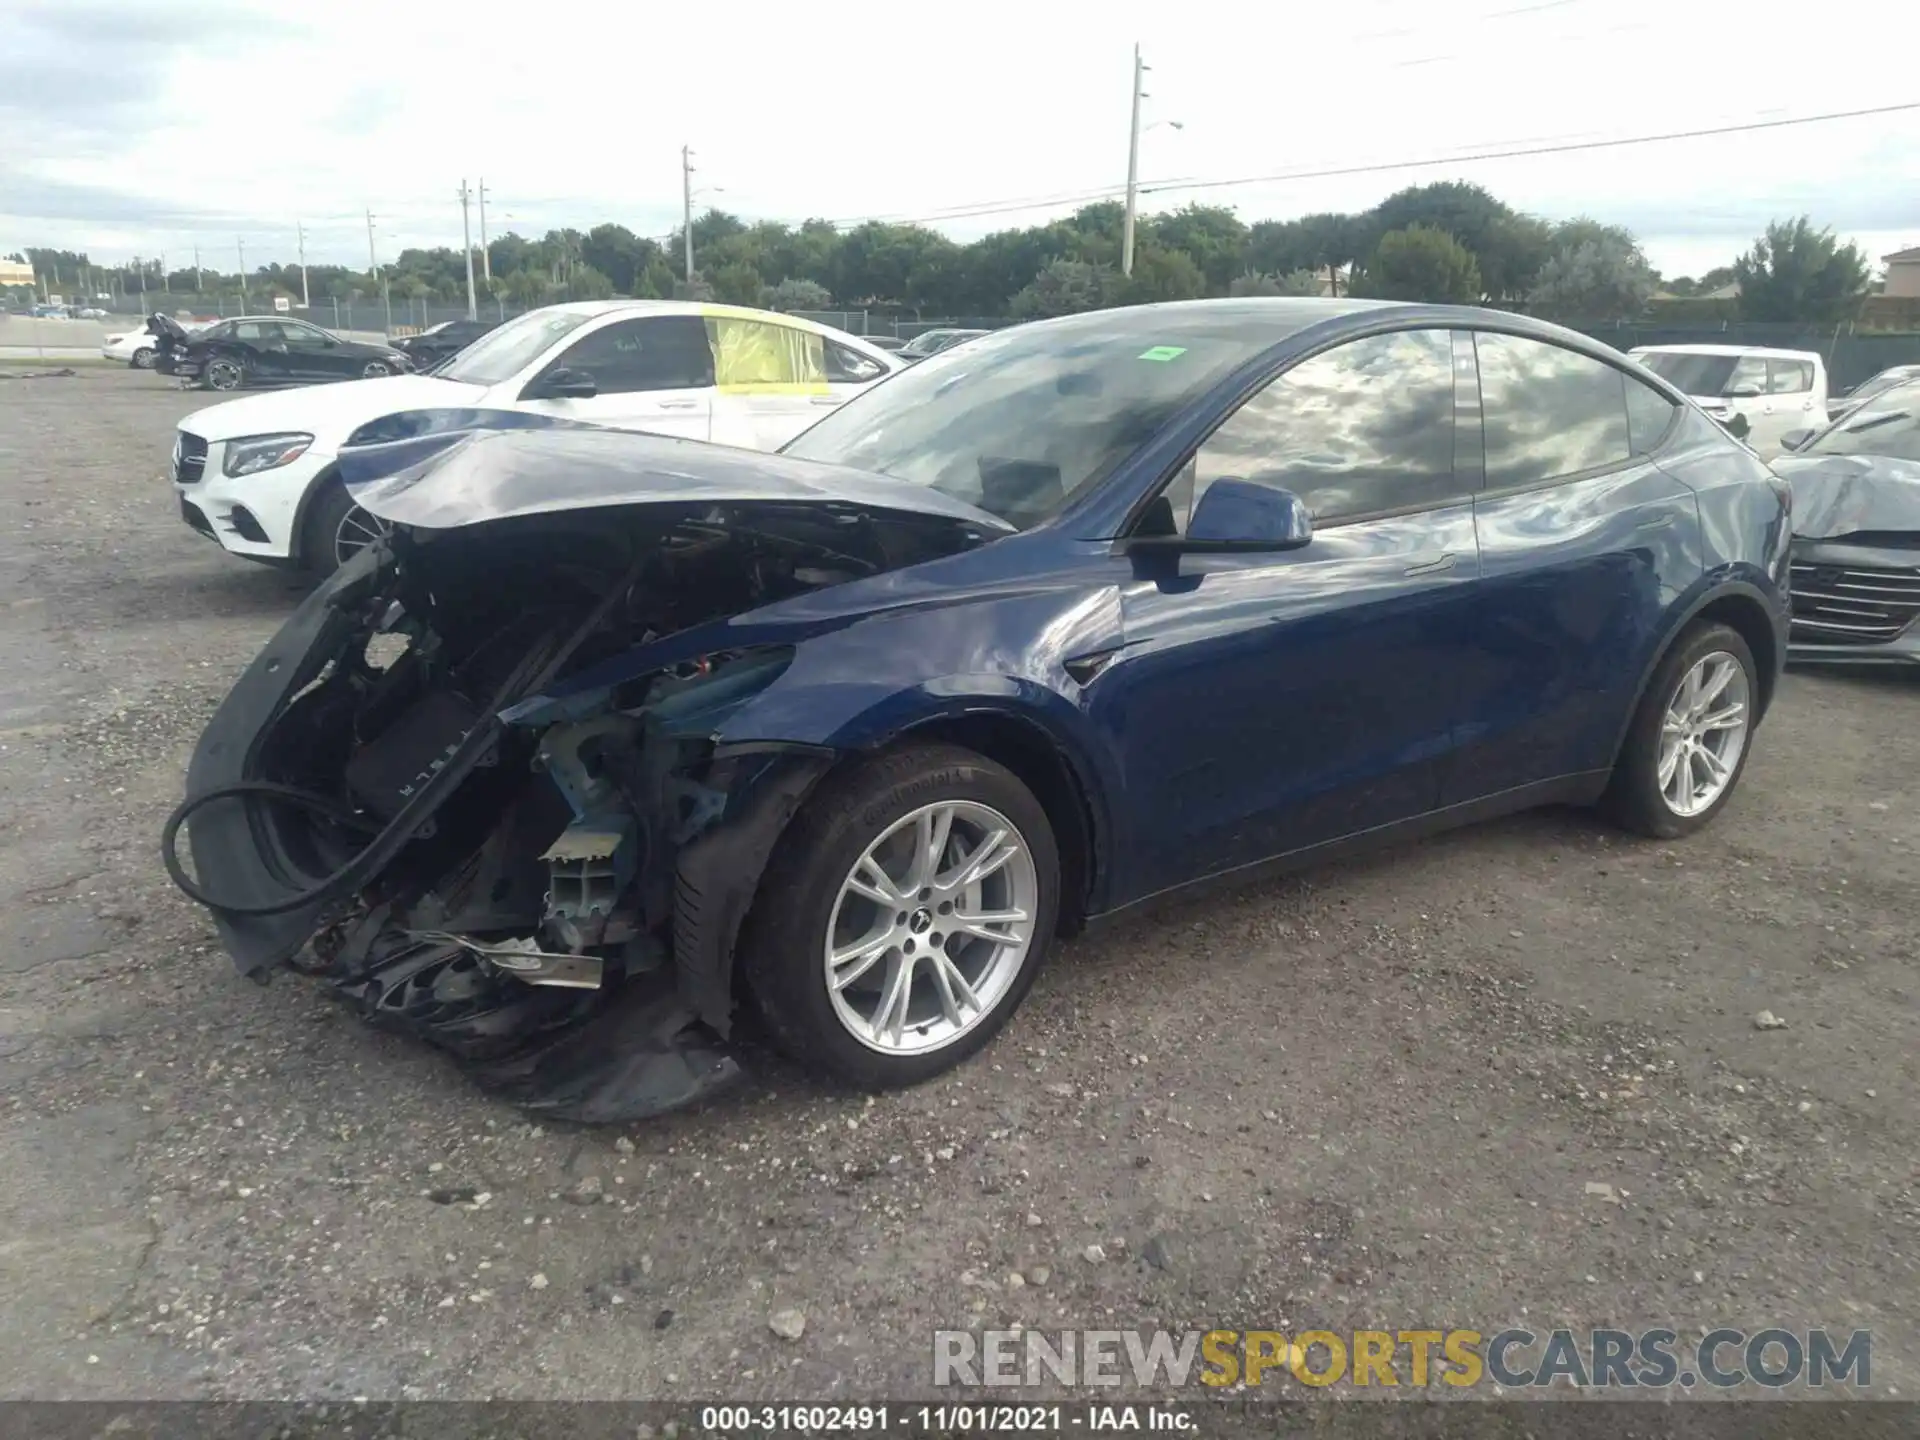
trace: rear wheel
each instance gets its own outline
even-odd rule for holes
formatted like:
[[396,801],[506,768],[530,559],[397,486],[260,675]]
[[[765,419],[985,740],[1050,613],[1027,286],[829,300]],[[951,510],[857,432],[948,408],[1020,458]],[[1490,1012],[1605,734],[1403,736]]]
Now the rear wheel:
[[307,518],[301,553],[304,568],[321,578],[329,576],[349,559],[386,534],[390,528],[386,523],[355,504],[342,484],[335,479],[314,502]]
[[240,358],[221,355],[213,357],[207,362],[204,374],[205,383],[209,388],[219,391],[231,391],[241,389],[247,383],[248,371],[245,362]]
[[155,362],[155,349],[149,345],[135,350],[130,359],[131,368],[145,370],[153,369]]
[[1025,996],[1045,956],[1056,922],[1060,880],[1056,843],[1044,810],[1015,776],[991,760],[956,746],[914,745],[875,758],[830,781],[792,824],[765,876],[741,946],[747,983],[777,1043],[799,1061],[864,1088],[917,1084],[958,1064],[987,1043]]
[[1610,818],[1627,829],[1655,838],[1673,838],[1691,833],[1709,822],[1731,797],[1746,764],[1759,694],[1756,666],[1749,647],[1736,630],[1722,624],[1699,623],[1684,631],[1654,672],[1631,726],[1601,806]]

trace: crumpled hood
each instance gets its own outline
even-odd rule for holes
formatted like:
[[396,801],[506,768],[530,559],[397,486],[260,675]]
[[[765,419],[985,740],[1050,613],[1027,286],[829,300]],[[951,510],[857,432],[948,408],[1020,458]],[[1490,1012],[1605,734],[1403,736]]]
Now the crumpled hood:
[[392,523],[425,529],[445,529],[514,517],[633,505],[815,504],[852,510],[879,510],[962,521],[990,537],[1014,532],[1008,522],[940,491],[872,473],[724,445],[558,422],[528,427],[534,417],[501,411],[497,419],[519,423],[515,429],[465,427],[490,425],[487,412],[465,412],[452,424],[442,421],[410,438],[344,449],[340,458],[341,476],[357,505]]
[[212,441],[280,432],[303,432],[315,435],[315,450],[325,454],[341,446],[355,429],[370,421],[398,412],[420,408],[472,405],[485,393],[484,388],[425,375],[403,375],[379,378],[351,380],[260,393],[218,404],[194,413],[181,422],[181,428]]
[[1859,532],[1920,531],[1920,463],[1891,457],[1857,455],[1787,456],[1772,461],[1774,471],[1789,482],[1793,492],[1793,534],[1800,539],[1831,539]]

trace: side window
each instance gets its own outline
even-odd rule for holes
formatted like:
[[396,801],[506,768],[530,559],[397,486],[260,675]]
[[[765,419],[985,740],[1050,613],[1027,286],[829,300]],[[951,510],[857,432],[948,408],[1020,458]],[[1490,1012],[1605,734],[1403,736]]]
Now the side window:
[[1253,396],[1202,444],[1190,467],[1167,493],[1180,529],[1213,480],[1229,475],[1292,490],[1320,525],[1359,515],[1445,503],[1466,493],[1454,473],[1454,381],[1450,333],[1444,329],[1388,333],[1350,342],[1298,363]]
[[1767,362],[1760,358],[1743,356],[1738,359],[1723,390],[1726,396],[1757,395],[1766,393],[1768,381]]
[[1633,377],[1623,375],[1631,452],[1635,455],[1648,455],[1664,436],[1678,408],[1662,395]]
[[714,362],[704,322],[696,316],[656,316],[619,321],[580,338],[545,369],[547,373],[564,368],[591,373],[600,394],[708,387],[714,383]]
[[292,345],[307,349],[322,348],[325,338],[322,332],[313,327],[295,323],[281,322],[279,327],[285,340]]
[[830,383],[863,384],[879,378],[886,369],[879,362],[832,341],[825,341],[825,367],[826,377]]
[[722,389],[740,392],[780,390],[798,386],[823,389],[828,381],[825,338],[784,324],[717,315],[704,321],[712,340],[717,385]]
[[278,342],[280,338],[277,325],[270,326],[267,322],[251,321],[235,322],[228,338],[248,343]]
[[1810,362],[1774,359],[1767,362],[1767,393],[1804,393],[1813,389],[1813,368]]
[[1487,490],[1495,490],[1543,482],[1625,463],[1632,455],[1624,373],[1601,361],[1549,343],[1490,332],[1477,332],[1474,339],[1480,374]]

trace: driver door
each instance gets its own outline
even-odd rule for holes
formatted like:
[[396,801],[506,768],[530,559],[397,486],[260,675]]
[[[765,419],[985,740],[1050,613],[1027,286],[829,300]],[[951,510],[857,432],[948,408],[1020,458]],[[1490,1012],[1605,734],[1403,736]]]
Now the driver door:
[[[544,367],[522,390],[516,408],[600,425],[699,440],[709,440],[712,414],[714,363],[705,325],[699,316],[654,316],[616,320],[579,337]],[[583,397],[541,396],[542,385],[561,369],[592,376],[595,394]]]
[[1258,391],[1205,442],[1147,517],[1181,534],[1212,480],[1230,475],[1291,490],[1314,516],[1315,534],[1306,547],[1277,553],[1186,554],[1136,550],[1122,592],[1124,647],[1094,691],[1121,740],[1130,810],[1148,821],[1115,852],[1127,868],[1120,893],[1140,896],[1421,815],[1437,807],[1445,764],[1457,743],[1452,678],[1471,658],[1479,558],[1472,503],[1479,479],[1477,405],[1465,412],[1456,463],[1456,392],[1471,387],[1471,356],[1457,370],[1449,332],[1425,329],[1357,339],[1302,361]]
[[278,323],[273,321],[241,320],[233,323],[231,331],[231,347],[244,353],[245,361],[254,379],[259,382],[282,384],[298,378],[287,346]]

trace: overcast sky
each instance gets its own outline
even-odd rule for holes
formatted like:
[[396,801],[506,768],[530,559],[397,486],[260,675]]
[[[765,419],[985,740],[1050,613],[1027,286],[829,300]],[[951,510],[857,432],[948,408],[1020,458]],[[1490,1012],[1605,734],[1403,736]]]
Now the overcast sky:
[[1617,138],[1920,101],[1911,0],[1859,0],[1829,12],[1684,0],[1345,0],[1335,5],[1219,3],[900,3],[645,5],[597,0],[530,6],[423,0],[0,0],[0,252],[33,243],[88,250],[98,263],[163,252],[175,267],[201,254],[230,271],[243,238],[249,264],[293,257],[295,221],[306,224],[309,260],[366,265],[369,206],[382,259],[409,245],[460,244],[459,180],[486,178],[491,234],[612,221],[662,236],[679,220],[681,144],[695,147],[697,200],[753,218],[927,218],[957,239],[1048,219],[1124,184],[1131,47],[1138,40],[1149,63],[1147,121],[1141,156],[1149,210],[1200,199],[1234,206],[1245,221],[1365,207],[1406,183],[1469,178],[1522,210],[1627,224],[1669,277],[1728,262],[1771,218],[1806,212],[1879,255],[1920,241],[1920,110],[1775,130],[1604,150],[1183,190],[1164,182],[1287,176],[1528,145]]

